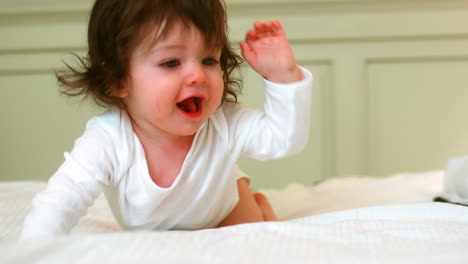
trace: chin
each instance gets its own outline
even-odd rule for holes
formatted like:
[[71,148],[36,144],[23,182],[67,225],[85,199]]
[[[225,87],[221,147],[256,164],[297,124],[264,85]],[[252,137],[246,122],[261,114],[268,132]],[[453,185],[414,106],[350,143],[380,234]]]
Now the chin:
[[179,129],[176,133],[177,134],[180,136],[193,136],[197,133],[200,128],[200,126],[196,127],[198,128],[190,128],[182,129],[184,128]]

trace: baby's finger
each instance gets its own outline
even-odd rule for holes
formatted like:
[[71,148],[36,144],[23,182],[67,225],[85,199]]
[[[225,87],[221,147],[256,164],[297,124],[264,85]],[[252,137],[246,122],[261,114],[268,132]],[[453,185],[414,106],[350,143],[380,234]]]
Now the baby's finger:
[[254,24],[255,31],[256,31],[258,35],[261,35],[265,33],[265,27],[263,23],[259,21],[255,21]]
[[249,62],[255,57],[255,53],[251,48],[248,43],[244,42],[240,42],[241,52],[242,56]]
[[249,42],[250,41],[257,40],[258,38],[257,34],[255,30],[249,30],[246,34],[246,36],[245,41]]
[[264,30],[265,34],[270,35],[275,34],[276,30],[273,24],[273,21],[268,20],[263,23],[264,25]]
[[272,23],[273,27],[274,27],[276,32],[284,32],[284,30],[282,24],[277,20],[273,20]]

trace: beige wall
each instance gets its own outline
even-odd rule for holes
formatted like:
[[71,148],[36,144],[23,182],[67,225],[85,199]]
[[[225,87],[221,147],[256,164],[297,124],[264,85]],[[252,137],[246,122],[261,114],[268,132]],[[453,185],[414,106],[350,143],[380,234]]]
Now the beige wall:
[[[468,108],[468,1],[426,1],[410,0],[406,1],[308,0],[229,0],[228,5],[232,40],[236,46],[254,20],[280,19],[286,28],[299,63],[312,71],[315,77],[313,116],[309,144],[301,155],[278,161],[260,162],[242,159],[240,166],[250,174],[256,187],[278,187],[290,182],[312,183],[327,177],[355,174],[382,176],[404,171],[442,170],[448,157],[468,154],[468,122],[465,114]],[[27,0],[0,0],[0,87],[2,98],[0,109],[1,133],[0,144],[0,180],[47,179],[63,161],[63,152],[70,150],[76,137],[80,135],[88,118],[99,110],[58,95],[51,69],[61,67],[61,60],[69,58],[67,52],[85,52],[86,17],[91,1]],[[241,100],[261,108],[263,93],[259,77],[246,67],[245,72],[245,94]]]

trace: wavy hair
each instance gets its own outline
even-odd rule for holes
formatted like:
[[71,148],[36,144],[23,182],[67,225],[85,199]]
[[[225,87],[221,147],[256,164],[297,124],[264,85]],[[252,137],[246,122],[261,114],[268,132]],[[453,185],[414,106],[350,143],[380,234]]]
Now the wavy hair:
[[120,89],[122,83],[129,74],[129,62],[132,54],[145,37],[157,27],[159,27],[159,34],[154,41],[169,34],[171,28],[176,22],[181,20],[186,24],[193,24],[202,34],[208,46],[221,49],[220,64],[223,76],[224,89],[222,102],[237,102],[237,98],[242,90],[242,81],[234,77],[234,73],[244,60],[232,50],[228,37],[227,17],[225,10],[225,3],[221,0],[96,0],[91,11],[88,27],[88,54],[83,57],[73,54],[78,59],[79,65],[75,67],[65,62],[66,70],[56,71],[56,77],[62,93],[72,96],[91,96],[98,105],[105,107],[116,106],[124,108],[123,100],[115,95],[116,89]]

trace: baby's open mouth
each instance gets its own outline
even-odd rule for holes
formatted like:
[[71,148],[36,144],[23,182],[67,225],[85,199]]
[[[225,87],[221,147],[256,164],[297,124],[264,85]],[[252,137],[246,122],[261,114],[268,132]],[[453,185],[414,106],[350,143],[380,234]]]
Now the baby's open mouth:
[[202,98],[193,96],[183,100],[177,103],[177,107],[183,111],[184,112],[189,114],[193,114],[197,113],[201,111],[201,106]]

